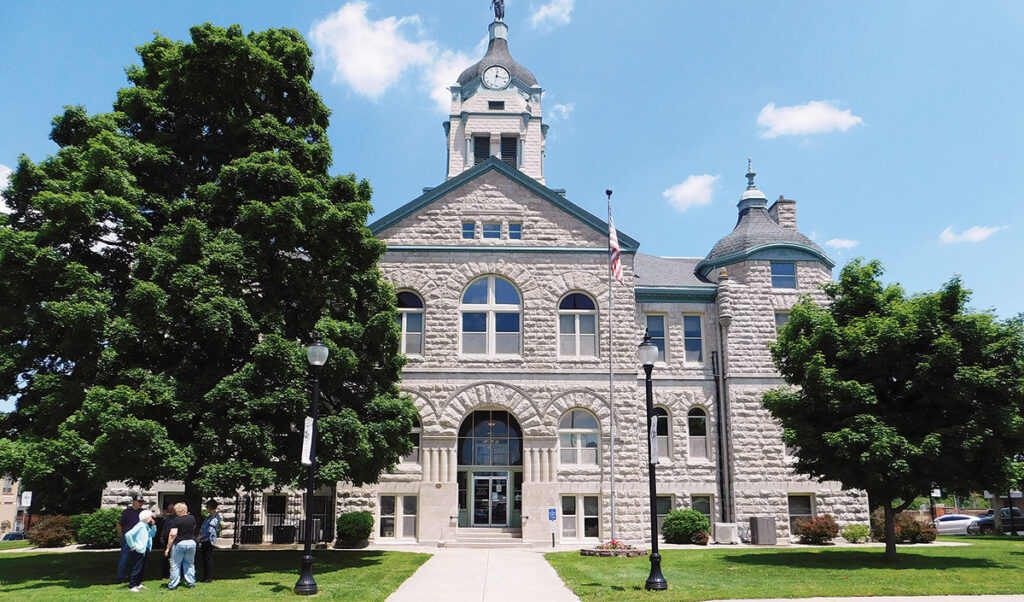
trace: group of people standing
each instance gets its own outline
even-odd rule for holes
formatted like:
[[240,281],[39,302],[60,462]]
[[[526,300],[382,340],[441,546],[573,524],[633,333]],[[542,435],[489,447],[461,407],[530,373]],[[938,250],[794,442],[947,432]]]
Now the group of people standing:
[[206,502],[207,515],[200,528],[184,503],[168,504],[164,511],[159,540],[157,534],[156,516],[151,510],[143,509],[145,499],[140,495],[135,495],[131,505],[122,512],[117,529],[121,538],[121,552],[117,572],[117,584],[128,584],[131,592],[137,592],[146,587],[142,583],[147,558],[156,540],[163,552],[162,576],[168,579],[168,590],[175,590],[182,581],[190,588],[196,585],[195,557],[198,548],[203,565],[203,576],[201,581],[207,583],[213,580],[213,554],[221,523],[217,502],[213,500]]

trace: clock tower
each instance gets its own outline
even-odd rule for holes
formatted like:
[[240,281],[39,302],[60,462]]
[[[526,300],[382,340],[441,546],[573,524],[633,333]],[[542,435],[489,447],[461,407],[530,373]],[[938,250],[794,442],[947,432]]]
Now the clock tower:
[[451,105],[449,121],[444,123],[448,149],[447,179],[454,177],[491,156],[498,158],[538,181],[544,184],[543,161],[547,126],[542,123],[541,102],[543,90],[532,73],[513,59],[508,51],[508,25],[502,20],[496,20],[489,25],[489,43],[485,57],[462,72],[455,85],[451,86]]

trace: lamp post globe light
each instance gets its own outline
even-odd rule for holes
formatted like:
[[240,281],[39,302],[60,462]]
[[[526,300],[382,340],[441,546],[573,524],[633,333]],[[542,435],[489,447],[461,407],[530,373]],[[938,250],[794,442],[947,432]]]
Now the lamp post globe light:
[[303,562],[300,576],[294,588],[295,593],[299,595],[314,595],[319,591],[313,575],[313,558],[311,552],[313,533],[314,498],[316,466],[316,441],[318,413],[320,372],[329,355],[329,349],[320,339],[307,348],[307,360],[313,367],[313,392],[310,416],[306,420],[304,433],[303,454],[302,462],[309,465],[306,502],[306,512]]
[[637,356],[645,372],[646,398],[646,414],[648,433],[648,456],[651,538],[650,572],[645,585],[645,589],[659,591],[667,589],[667,582],[661,571],[661,558],[658,545],[656,496],[656,484],[655,461],[652,448],[652,441],[656,432],[653,420],[654,416],[652,381],[652,371],[659,354],[659,348],[652,342],[648,331],[645,331],[644,339],[637,349]]

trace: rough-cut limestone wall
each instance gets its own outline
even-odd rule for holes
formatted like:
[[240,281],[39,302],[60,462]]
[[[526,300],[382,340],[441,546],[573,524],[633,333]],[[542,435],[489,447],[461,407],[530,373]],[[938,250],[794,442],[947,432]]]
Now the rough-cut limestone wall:
[[[590,227],[496,171],[489,171],[435,201],[382,232],[380,237],[390,245],[409,245],[470,244],[482,246],[570,246],[597,248],[607,248],[607,239],[605,235]],[[479,222],[487,221],[523,223],[522,240],[494,239],[481,239]],[[477,239],[462,239],[461,225],[463,221],[478,221]],[[451,260],[435,258],[437,268],[443,267]]]
[[[160,493],[181,493],[184,489],[180,482],[158,482],[148,489],[132,488],[121,482],[108,482],[107,486],[102,493],[100,508],[127,508],[131,503],[132,496],[140,492],[146,499],[144,503],[144,509],[149,509],[159,514],[163,509],[158,506]],[[235,506],[236,498],[217,497],[218,509],[222,518],[222,525],[218,545],[224,546],[233,539],[236,521]]]

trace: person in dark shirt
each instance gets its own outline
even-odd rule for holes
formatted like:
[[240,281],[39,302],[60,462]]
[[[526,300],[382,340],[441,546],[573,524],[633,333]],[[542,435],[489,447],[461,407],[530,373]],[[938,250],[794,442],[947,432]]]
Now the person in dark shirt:
[[213,578],[213,555],[221,524],[221,517],[218,511],[218,501],[211,499],[205,504],[209,515],[204,521],[199,533],[200,549],[203,565],[203,575],[202,582],[207,583],[212,582]]
[[194,561],[196,550],[196,538],[198,526],[194,517],[188,514],[187,504],[179,503],[174,505],[176,516],[171,522],[168,537],[168,541],[165,548],[165,557],[170,558],[170,576],[167,589],[172,590],[176,589],[183,577],[187,587],[194,587],[196,582]]
[[162,569],[161,574],[162,578],[167,579],[170,575],[170,559],[163,556],[163,551],[167,544],[168,536],[172,520],[175,516],[174,503],[172,502],[166,504],[162,517],[158,520],[158,544],[153,546],[161,556],[161,565]]
[[117,530],[121,544],[121,551],[117,571],[117,583],[122,584],[128,582],[127,570],[128,566],[128,561],[131,549],[125,539],[125,534],[139,523],[139,515],[142,510],[145,499],[141,494],[133,494],[132,499],[131,506],[125,509],[122,513],[117,526]]

